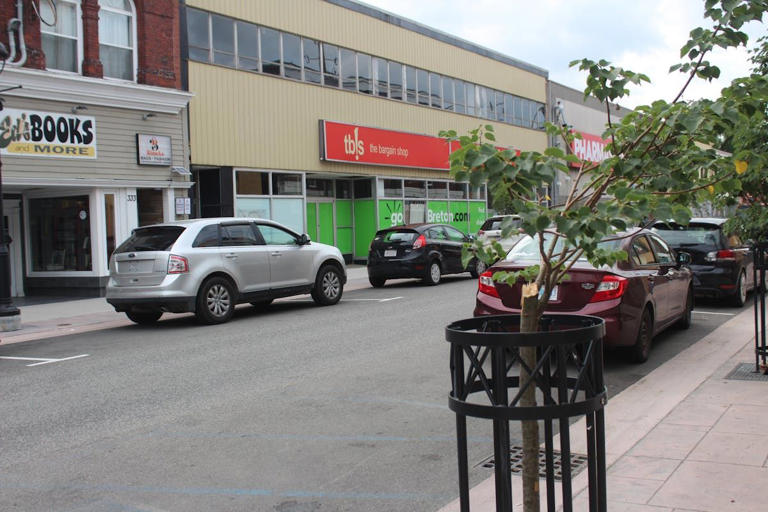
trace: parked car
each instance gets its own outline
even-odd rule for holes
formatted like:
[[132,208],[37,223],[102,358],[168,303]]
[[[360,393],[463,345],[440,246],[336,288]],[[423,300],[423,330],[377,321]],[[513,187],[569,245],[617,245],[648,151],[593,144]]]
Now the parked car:
[[271,220],[239,218],[209,218],[152,225],[135,229],[130,237],[117,248],[110,258],[110,276],[106,290],[106,300],[119,312],[125,312],[129,319],[142,325],[156,322],[164,312],[194,312],[201,322],[211,324],[226,322],[231,318],[236,304],[248,302],[258,307],[266,306],[276,298],[309,293],[318,305],[333,305],[340,300],[346,280],[346,269],[342,255],[337,248],[309,240],[306,234],[300,235],[280,224]]
[[690,267],[694,275],[694,292],[696,296],[722,298],[729,300],[733,305],[740,307],[745,304],[748,291],[754,288],[753,261],[749,246],[736,235],[724,232],[723,227],[727,219],[723,218],[692,218],[688,225],[683,226],[672,222],[655,222],[650,229],[664,238],[673,249],[686,251],[692,255],[692,261]]
[[370,245],[367,264],[369,281],[373,287],[383,287],[387,279],[408,278],[421,278],[425,284],[436,285],[441,281],[441,275],[468,272],[475,278],[485,270],[486,266],[482,261],[472,260],[466,268],[462,264],[461,257],[463,244],[473,241],[470,236],[449,225],[443,224],[412,224],[398,226],[378,231]]
[[505,221],[514,228],[519,228],[522,223],[521,217],[517,215],[498,215],[487,218],[477,233],[477,239],[484,243],[490,243],[493,241],[498,241],[505,251],[509,251],[514,245],[524,234],[516,232],[516,229],[506,237],[502,237],[502,225]]
[[[551,293],[546,313],[567,313],[599,316],[605,320],[606,332],[604,343],[606,347],[628,347],[635,363],[647,361],[654,335],[674,324],[688,329],[692,321],[693,299],[692,273],[686,266],[691,257],[686,253],[677,254],[659,236],[648,230],[637,230],[615,235],[618,239],[602,242],[606,249],[627,251],[628,261],[618,262],[611,267],[594,268],[587,260],[578,260],[568,273],[569,278],[561,282]],[[491,267],[479,277],[474,316],[520,313],[522,283],[511,286],[492,280],[496,271],[515,271],[540,262],[538,239],[526,236],[508,253],[507,258]]]

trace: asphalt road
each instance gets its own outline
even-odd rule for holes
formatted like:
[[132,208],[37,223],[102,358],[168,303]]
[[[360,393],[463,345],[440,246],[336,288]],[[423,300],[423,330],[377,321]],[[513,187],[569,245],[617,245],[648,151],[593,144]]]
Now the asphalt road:
[[[458,496],[454,419],[446,404],[449,390],[448,346],[442,330],[451,321],[471,315],[476,280],[450,277],[436,288],[405,281],[379,289],[347,290],[340,305],[322,308],[305,299],[279,301],[263,311],[241,306],[232,322],[217,326],[198,326],[191,317],[164,321],[153,327],[132,326],[0,347],[0,356],[69,359],[33,366],[26,360],[0,360],[0,510],[41,511],[266,511],[291,512],[435,510]],[[606,356],[606,371],[610,395],[618,392],[731,317],[735,310],[712,304],[698,304],[693,327],[687,331],[670,331],[658,337],[650,360],[642,365],[626,364],[619,353]],[[470,465],[477,464],[493,453],[490,422],[470,421]],[[491,469],[472,467],[472,484],[491,476]]]

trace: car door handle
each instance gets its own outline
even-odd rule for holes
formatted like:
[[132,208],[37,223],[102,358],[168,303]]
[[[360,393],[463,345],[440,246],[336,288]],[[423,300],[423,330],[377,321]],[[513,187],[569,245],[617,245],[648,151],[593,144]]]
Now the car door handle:
[[225,258],[234,259],[238,258],[236,253],[227,253],[226,255],[225,253]]
[[283,254],[280,252],[272,252],[271,255],[277,257],[281,256]]

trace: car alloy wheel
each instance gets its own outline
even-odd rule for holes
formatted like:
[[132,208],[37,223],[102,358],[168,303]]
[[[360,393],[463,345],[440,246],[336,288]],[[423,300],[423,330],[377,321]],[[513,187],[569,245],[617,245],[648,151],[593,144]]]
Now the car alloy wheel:
[[206,304],[208,309],[213,316],[220,317],[224,316],[231,306],[231,298],[227,289],[222,285],[217,284],[211,287],[206,294]]
[[436,260],[432,260],[427,268],[427,272],[424,280],[426,284],[431,285],[436,285],[440,283],[441,277],[441,270],[439,262]]
[[742,307],[746,303],[747,293],[746,273],[743,269],[739,275],[736,287],[736,293],[733,300],[734,305],[738,307]]
[[341,276],[337,268],[332,265],[325,265],[319,271],[316,279],[315,286],[311,293],[313,300],[319,305],[332,305],[338,303],[343,293],[343,288]]
[[647,307],[643,312],[641,319],[635,344],[631,349],[632,353],[632,361],[636,363],[642,363],[646,362],[649,356],[652,343],[653,333],[653,319],[650,311]]
[[479,259],[475,259],[473,264],[471,266],[470,271],[470,275],[474,278],[478,278],[482,273],[486,271],[487,266],[483,260]]
[[227,279],[220,277],[214,277],[207,280],[203,285],[198,296],[198,301],[196,311],[197,318],[204,323],[211,324],[222,323],[228,321],[234,313],[234,309],[236,302],[232,285]]

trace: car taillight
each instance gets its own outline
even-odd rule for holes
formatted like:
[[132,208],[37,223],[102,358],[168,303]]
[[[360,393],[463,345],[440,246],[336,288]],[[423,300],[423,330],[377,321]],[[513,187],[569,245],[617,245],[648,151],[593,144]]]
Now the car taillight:
[[426,244],[426,239],[424,235],[422,234],[414,241],[413,245],[413,249],[418,249],[425,246]]
[[477,233],[478,236],[486,234],[485,233],[485,231],[483,230],[479,230]]
[[486,271],[479,276],[478,283],[478,292],[494,297],[499,298],[499,295],[497,290],[493,279],[493,275],[491,271]]
[[724,261],[735,261],[735,254],[733,250],[720,250],[718,251],[713,251],[706,254],[705,261],[709,262]]
[[622,296],[626,289],[627,283],[627,279],[616,275],[605,275],[600,283],[597,287],[594,294],[590,300],[591,303],[609,300],[618,298]]
[[189,266],[187,258],[180,256],[171,254],[168,263],[168,267],[167,274],[176,274],[185,273],[189,271]]

